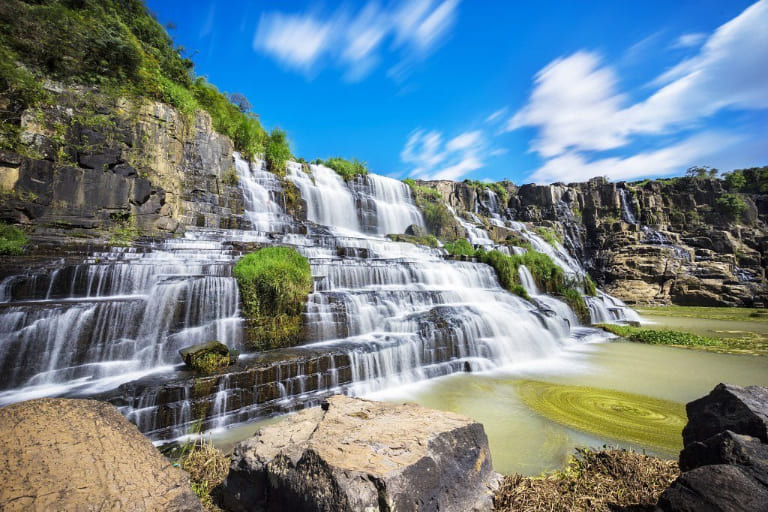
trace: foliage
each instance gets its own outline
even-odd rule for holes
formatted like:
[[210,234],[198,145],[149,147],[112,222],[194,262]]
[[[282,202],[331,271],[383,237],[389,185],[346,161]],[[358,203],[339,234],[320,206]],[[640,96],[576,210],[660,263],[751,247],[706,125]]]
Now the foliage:
[[707,166],[694,166],[687,169],[686,173],[686,177],[696,179],[715,178],[719,172],[718,169]]
[[310,267],[307,259],[292,248],[282,247],[268,247],[242,257],[233,268],[233,274],[237,280],[242,299],[243,311],[252,332],[251,343],[259,348],[270,348],[296,344],[299,340],[301,325],[301,316],[307,295],[311,292],[313,284]]
[[581,292],[575,288],[571,287],[566,287],[559,290],[559,293],[572,310],[573,310],[580,322],[585,323],[589,323],[591,316],[583,296]]
[[671,330],[656,330],[629,326],[610,324],[598,324],[598,326],[607,331],[621,337],[634,342],[664,345],[687,346],[716,346],[721,345],[721,341],[715,338],[707,337],[687,332]]
[[716,199],[715,204],[716,209],[730,220],[737,220],[747,208],[747,206],[743,199],[736,194],[731,193],[727,193]]
[[287,162],[291,157],[290,145],[285,132],[278,128],[273,128],[269,135],[266,145],[265,156],[269,171],[280,176],[285,176],[286,172],[286,166]]
[[214,447],[212,441],[208,438],[203,436],[192,442],[191,446],[184,449],[176,464],[189,473],[193,490],[200,499],[205,511],[220,510],[216,505],[216,489],[225,479],[229,470],[229,457]]
[[597,296],[597,287],[592,279],[589,275],[585,275],[583,279],[583,287],[585,295],[593,296]]
[[63,83],[95,86],[116,96],[144,97],[168,103],[190,116],[202,108],[211,115],[215,129],[233,140],[236,149],[249,159],[263,150],[265,134],[257,118],[243,109],[249,102],[241,95],[232,95],[236,103],[200,78],[194,78],[192,61],[184,55],[184,48],[175,46],[167,32],[156,20],[141,0],[53,0],[43,1],[3,0],[0,4],[0,88],[9,99],[12,108],[0,118],[0,145],[12,148],[16,143],[20,111],[48,100],[48,95],[39,84],[44,79],[53,79]]
[[367,163],[354,159],[350,161],[340,157],[332,157],[322,162],[322,164],[332,169],[346,181],[349,181],[358,175],[368,175]]
[[559,243],[561,244],[563,240],[561,235],[554,229],[543,226],[538,226],[534,228],[535,232],[549,244],[555,246]]
[[455,256],[464,256],[475,257],[476,251],[472,245],[465,239],[459,239],[452,243],[448,243],[444,244],[444,247],[450,255]]
[[220,369],[227,367],[230,363],[230,359],[228,355],[226,355],[211,351],[206,353],[195,359],[194,364],[194,368],[199,371],[205,373],[212,373]]
[[110,225],[110,235],[108,240],[108,244],[114,246],[129,246],[139,235],[139,231],[136,224],[136,218],[128,214],[111,214],[112,223]]
[[768,193],[768,166],[736,170],[724,175],[725,182],[731,192],[758,193]]
[[398,242],[403,242],[426,246],[432,248],[437,248],[439,245],[439,241],[435,236],[430,234],[421,236],[401,234],[388,234],[387,237],[392,240]]
[[506,186],[510,184],[508,181],[500,182],[484,182],[473,180],[465,179],[463,183],[473,188],[478,193],[486,189],[493,191],[500,201],[502,209],[507,207],[509,196]]
[[2,223],[0,223],[0,255],[20,255],[24,253],[24,245],[28,244],[28,239],[24,231],[14,226]]

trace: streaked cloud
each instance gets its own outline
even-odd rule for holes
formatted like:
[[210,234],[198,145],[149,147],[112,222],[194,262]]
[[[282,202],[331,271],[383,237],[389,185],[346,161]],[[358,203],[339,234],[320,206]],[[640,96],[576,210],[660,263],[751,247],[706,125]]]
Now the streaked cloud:
[[484,133],[480,130],[464,132],[443,143],[443,134],[438,131],[425,131],[420,129],[412,132],[401,154],[401,160],[412,167],[407,174],[412,178],[455,180],[483,166],[482,158],[487,148],[487,144]]
[[369,75],[380,63],[384,54],[392,54],[397,62],[386,74],[399,82],[407,76],[414,64],[430,55],[440,43],[446,39],[455,23],[459,0],[403,0],[383,8],[372,0],[355,13],[342,6],[329,14],[317,11],[292,14],[276,11],[262,14],[254,36],[253,50],[269,55],[287,68],[310,76],[325,67],[340,67],[347,81],[359,81]]
[[[609,166],[618,169],[609,176],[626,178],[668,172],[669,161],[686,166],[690,161],[681,160],[680,155],[694,156],[692,149],[699,148],[699,159],[707,154],[706,142],[714,142],[702,127],[703,121],[724,110],[757,110],[768,107],[768,31],[768,0],[761,0],[708,36],[696,55],[683,61],[658,77],[653,83],[654,89],[646,99],[632,103],[620,88],[619,78],[614,68],[605,64],[596,52],[580,51],[552,62],[535,76],[533,90],[526,105],[507,120],[506,129],[510,131],[525,127],[535,128],[536,134],[529,149],[545,159],[544,165],[530,176],[536,180],[585,179]],[[622,158],[599,158],[593,154],[627,147],[639,137],[656,139],[644,153]],[[670,138],[678,140],[667,147]],[[670,148],[678,152],[674,159]],[[575,168],[582,174],[576,177]],[[686,42],[693,44],[690,36]]]
[[682,35],[673,43],[672,48],[689,48],[699,46],[707,37],[707,33],[688,33]]

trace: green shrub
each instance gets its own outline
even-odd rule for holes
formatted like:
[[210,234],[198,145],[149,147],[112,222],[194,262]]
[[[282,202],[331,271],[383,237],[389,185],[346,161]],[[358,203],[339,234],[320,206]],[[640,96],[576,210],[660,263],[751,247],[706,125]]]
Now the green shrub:
[[358,175],[367,175],[368,171],[366,163],[355,159],[351,161],[338,157],[332,157],[321,163],[326,166],[332,169],[346,181],[349,181]]
[[551,245],[556,246],[557,243],[562,243],[562,236],[554,229],[542,226],[538,226],[533,229],[538,235]]
[[432,248],[437,248],[439,245],[438,239],[433,235],[425,235],[421,236],[401,234],[388,234],[387,237],[391,240],[398,242],[402,242],[411,243],[419,245],[423,245]]
[[747,206],[743,199],[736,194],[727,193],[716,199],[715,206],[718,211],[730,220],[737,220],[747,208]]
[[586,324],[590,323],[591,316],[585,301],[580,291],[575,288],[567,288],[559,289],[559,293],[574,312],[581,323]]
[[309,262],[294,249],[285,247],[267,247],[245,256],[239,260],[233,269],[233,274],[237,280],[242,299],[243,311],[249,327],[249,341],[254,347],[262,349],[294,345],[300,341],[301,329],[301,317],[306,297],[312,291],[313,283]]
[[20,229],[11,225],[0,223],[0,255],[19,255],[24,253],[24,245],[28,244],[28,239],[25,233]]
[[598,324],[597,326],[607,331],[630,341],[642,343],[666,345],[691,346],[718,346],[722,344],[720,340],[687,332],[671,330],[655,330],[629,326],[609,324]]
[[583,279],[583,286],[585,294],[591,296],[597,296],[597,290],[596,286],[594,282],[589,275],[585,275]]
[[290,146],[285,132],[278,128],[273,128],[269,135],[266,145],[265,156],[269,171],[283,177],[286,175],[286,165],[291,156]]
[[444,244],[444,248],[448,251],[448,253],[454,256],[464,256],[475,257],[476,251],[472,245],[465,239],[459,239],[452,243],[448,243]]

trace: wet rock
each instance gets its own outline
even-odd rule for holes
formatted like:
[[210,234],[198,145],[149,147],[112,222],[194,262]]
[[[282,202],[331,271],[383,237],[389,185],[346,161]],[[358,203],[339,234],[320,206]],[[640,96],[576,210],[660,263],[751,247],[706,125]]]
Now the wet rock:
[[0,510],[70,510],[203,511],[202,506],[192,490],[186,473],[175,467],[126,419],[112,405],[92,400],[41,399],[11,405],[0,409],[0,503]]
[[407,235],[413,236],[420,237],[426,236],[428,234],[424,228],[416,224],[412,224],[406,228],[405,233]]
[[237,362],[239,354],[237,350],[232,350],[223,343],[216,341],[209,341],[209,342],[188,347],[181,349],[179,352],[186,365],[195,371],[209,372],[224,368]]
[[661,496],[658,505],[663,512],[768,512],[768,488],[762,485],[739,466],[729,465],[708,465],[682,474]]
[[443,511],[490,510],[493,491],[498,484],[499,476],[493,470],[487,440],[482,425],[462,416],[430,410],[414,405],[390,405],[337,395],[328,399],[321,408],[307,409],[276,425],[265,428],[235,448],[230,471],[223,490],[225,503],[231,510],[321,510],[325,511],[380,510],[439,510]]
[[742,387],[728,384],[719,384],[706,396],[687,404],[686,408],[689,421],[683,431],[683,440],[685,446],[695,442],[705,441],[711,437],[728,430],[734,433],[756,437],[764,443],[768,443],[768,388],[757,386]]

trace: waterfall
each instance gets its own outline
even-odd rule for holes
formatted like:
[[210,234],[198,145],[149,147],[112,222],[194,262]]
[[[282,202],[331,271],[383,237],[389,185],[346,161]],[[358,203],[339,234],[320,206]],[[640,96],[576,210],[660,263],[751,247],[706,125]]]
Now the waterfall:
[[252,229],[258,232],[264,233],[285,232],[292,225],[292,219],[287,216],[280,205],[280,199],[283,191],[282,186],[276,176],[266,170],[266,162],[262,160],[255,160],[252,164],[244,160],[235,151],[234,158],[238,179],[244,196],[246,217],[250,221]]
[[521,282],[526,291],[530,295],[538,295],[539,293],[537,286],[533,277],[528,268],[524,265],[520,265],[518,271]]
[[639,224],[632,210],[631,206],[630,201],[627,197],[628,191],[623,188],[618,189],[620,200],[622,212],[622,217],[624,221],[630,224]]

